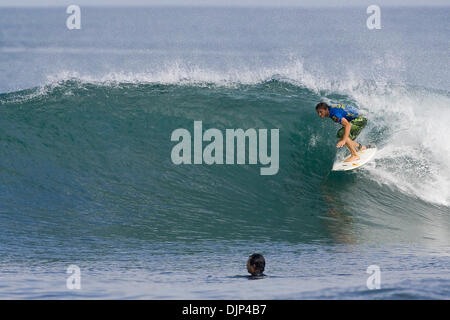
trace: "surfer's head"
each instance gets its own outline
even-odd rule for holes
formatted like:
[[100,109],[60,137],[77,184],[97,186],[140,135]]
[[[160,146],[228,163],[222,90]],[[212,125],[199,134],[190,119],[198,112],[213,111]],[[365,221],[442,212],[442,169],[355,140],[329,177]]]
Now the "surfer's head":
[[248,260],[247,263],[247,269],[249,273],[253,276],[262,274],[265,268],[265,260],[262,254],[254,253],[254,254],[250,255]]
[[324,118],[329,117],[329,106],[325,102],[321,102],[316,105],[316,110],[319,116],[319,117]]

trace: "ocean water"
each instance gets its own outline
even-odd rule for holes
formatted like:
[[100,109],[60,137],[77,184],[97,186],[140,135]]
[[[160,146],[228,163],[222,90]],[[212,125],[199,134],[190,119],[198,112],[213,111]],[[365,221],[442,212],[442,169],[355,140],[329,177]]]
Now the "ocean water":
[[[65,8],[0,8],[0,299],[45,299],[450,299],[450,161],[449,24],[450,8],[381,8],[382,30],[368,30],[366,8],[189,8],[185,7],[113,8],[81,7],[81,30],[67,30]],[[279,129],[279,172],[275,175],[260,175],[260,165],[175,165],[171,160],[171,132],[180,127],[193,132],[194,121],[202,121],[204,129],[252,128]],[[337,125],[318,118],[313,107],[320,101],[354,104],[370,118],[358,141],[378,144],[379,151],[373,162],[354,172],[330,173],[332,163],[343,151],[335,151]],[[246,258],[256,251],[266,256],[266,279],[247,281]],[[67,289],[68,266],[80,267],[82,289]],[[377,265],[381,276],[379,289],[369,290],[367,267]]]

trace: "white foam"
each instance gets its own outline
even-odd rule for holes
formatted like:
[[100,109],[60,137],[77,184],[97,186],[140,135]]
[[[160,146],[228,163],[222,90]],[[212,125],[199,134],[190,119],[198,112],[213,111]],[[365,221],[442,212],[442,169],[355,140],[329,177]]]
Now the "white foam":
[[115,71],[102,74],[93,75],[89,73],[83,73],[65,70],[55,74],[51,74],[47,76],[47,84],[56,83],[76,79],[77,81],[100,84],[123,83],[141,83],[164,84],[188,84],[192,85],[211,84],[222,86],[234,86],[240,84],[256,84],[273,79],[277,79],[314,89],[321,87],[316,83],[318,79],[314,77],[304,70],[302,62],[296,58],[281,66],[273,67],[258,67],[254,68],[246,67],[240,67],[229,69],[225,71],[212,68],[203,67],[196,65],[192,65],[178,61],[163,64],[158,68],[150,71],[134,72]]
[[414,89],[396,86],[385,87],[380,93],[381,86],[372,90],[354,91],[352,95],[358,103],[369,110],[371,121],[376,121],[375,126],[379,128],[388,127],[388,133],[382,140],[382,144],[377,155],[378,165],[374,168],[369,169],[376,180],[396,187],[403,191],[427,201],[446,206],[450,206],[450,140],[446,137],[450,137],[450,98],[446,95],[419,88]]

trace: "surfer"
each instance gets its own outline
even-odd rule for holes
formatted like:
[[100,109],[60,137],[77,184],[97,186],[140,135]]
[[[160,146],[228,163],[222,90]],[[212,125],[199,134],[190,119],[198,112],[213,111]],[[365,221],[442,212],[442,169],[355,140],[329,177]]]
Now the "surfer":
[[350,150],[351,154],[345,161],[346,162],[356,161],[360,159],[359,155],[356,153],[359,151],[365,150],[366,146],[354,141],[360,133],[367,123],[367,118],[360,116],[358,110],[352,106],[339,104],[333,105],[328,105],[327,103],[321,102],[316,105],[316,110],[320,118],[325,118],[329,117],[334,121],[342,125],[343,127],[337,131],[337,136],[340,140],[335,147],[340,148],[345,145]]
[[262,254],[255,253],[250,256],[249,257],[247,263],[247,269],[250,274],[251,274],[250,279],[259,279],[265,276],[265,274],[263,274],[263,272],[265,268],[265,260]]

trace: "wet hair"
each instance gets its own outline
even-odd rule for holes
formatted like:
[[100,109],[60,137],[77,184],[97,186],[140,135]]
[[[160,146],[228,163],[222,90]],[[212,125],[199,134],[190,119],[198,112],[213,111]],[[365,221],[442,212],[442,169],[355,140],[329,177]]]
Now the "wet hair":
[[254,271],[259,274],[263,273],[263,272],[265,268],[265,260],[262,254],[255,253],[251,255],[248,260],[249,264],[254,266],[256,270]]
[[321,102],[317,104],[315,108],[317,112],[320,109],[326,110],[324,109],[329,109],[328,103],[327,105],[325,102]]

